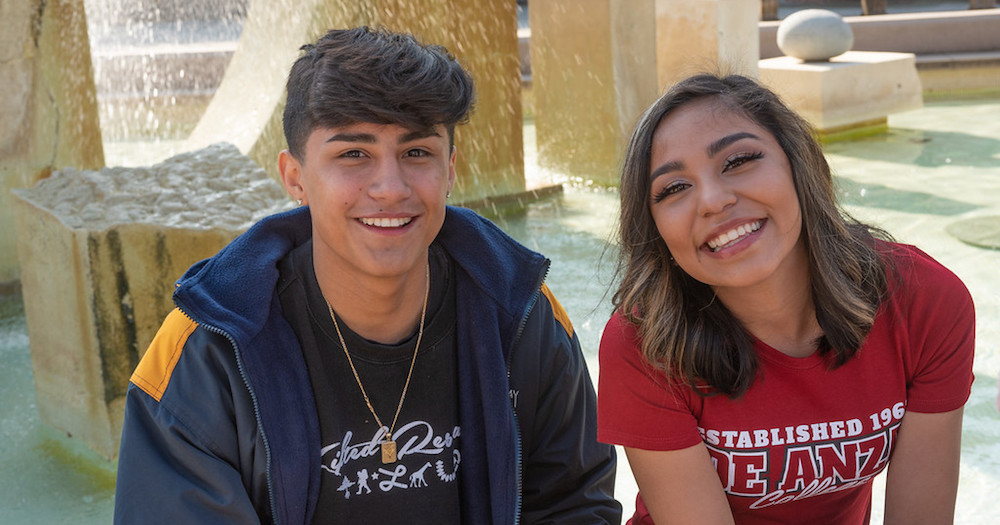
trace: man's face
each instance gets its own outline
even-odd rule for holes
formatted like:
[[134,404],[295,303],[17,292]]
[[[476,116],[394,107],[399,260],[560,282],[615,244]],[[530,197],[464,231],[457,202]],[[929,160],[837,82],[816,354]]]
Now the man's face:
[[308,138],[301,161],[284,151],[279,161],[286,189],[296,198],[309,205],[312,217],[315,264],[327,273],[340,279],[414,277],[422,279],[429,246],[438,233],[444,221],[446,195],[453,185],[455,176],[455,153],[450,146],[446,128],[442,124],[426,130],[414,130],[391,124],[359,123],[341,127],[315,129]]

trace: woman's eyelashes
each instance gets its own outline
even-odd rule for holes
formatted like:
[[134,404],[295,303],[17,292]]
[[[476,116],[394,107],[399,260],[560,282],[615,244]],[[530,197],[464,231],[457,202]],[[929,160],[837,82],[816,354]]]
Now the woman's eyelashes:
[[742,152],[734,154],[726,159],[722,171],[725,172],[736,168],[748,162],[759,159],[763,157],[763,152],[757,151],[755,152]]
[[677,193],[690,186],[688,183],[677,181],[666,185],[655,193],[653,197],[654,203],[657,203],[670,196]]

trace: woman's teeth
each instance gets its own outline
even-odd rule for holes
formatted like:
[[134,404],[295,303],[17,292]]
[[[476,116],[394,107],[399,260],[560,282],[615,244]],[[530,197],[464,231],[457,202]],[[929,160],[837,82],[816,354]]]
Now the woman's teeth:
[[730,245],[734,244],[746,236],[760,229],[761,225],[761,221],[757,220],[740,226],[720,235],[715,238],[708,241],[707,244],[711,251],[715,252]]

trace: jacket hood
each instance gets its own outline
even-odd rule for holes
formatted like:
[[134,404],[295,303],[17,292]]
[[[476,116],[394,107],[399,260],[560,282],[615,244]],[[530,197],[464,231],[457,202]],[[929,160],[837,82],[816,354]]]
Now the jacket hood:
[[311,238],[311,222],[307,206],[265,217],[213,256],[196,263],[178,280],[174,296],[175,303],[186,313],[198,322],[207,323],[225,331],[236,339],[252,338],[260,329],[267,318],[275,284],[279,276],[277,264],[285,255]]

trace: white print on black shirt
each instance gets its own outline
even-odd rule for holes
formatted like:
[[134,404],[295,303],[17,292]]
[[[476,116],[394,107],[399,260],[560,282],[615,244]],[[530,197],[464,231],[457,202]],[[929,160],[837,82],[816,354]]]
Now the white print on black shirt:
[[857,487],[866,483],[884,469],[888,462],[901,420],[905,412],[904,403],[900,402],[866,418],[824,422],[766,429],[738,430],[699,429],[726,491],[729,495],[756,498],[749,508],[762,508]]
[[[436,435],[431,425],[424,421],[417,420],[400,427],[393,435],[397,444],[397,463],[369,472],[368,468],[362,468],[353,473],[348,465],[353,461],[377,456],[381,458],[380,445],[385,439],[386,427],[379,428],[370,440],[353,443],[353,432],[347,430],[342,441],[325,446],[321,450],[322,470],[342,478],[337,490],[344,493],[345,500],[352,496],[373,493],[369,481],[376,482],[379,491],[388,492],[394,489],[420,488],[428,486],[427,472],[433,467],[431,476],[436,476],[441,482],[448,483],[455,481],[462,456],[457,448],[457,440],[461,435],[460,427],[456,426],[442,435]],[[407,456],[430,456],[429,460],[411,467],[414,471],[409,473],[403,461]]]

